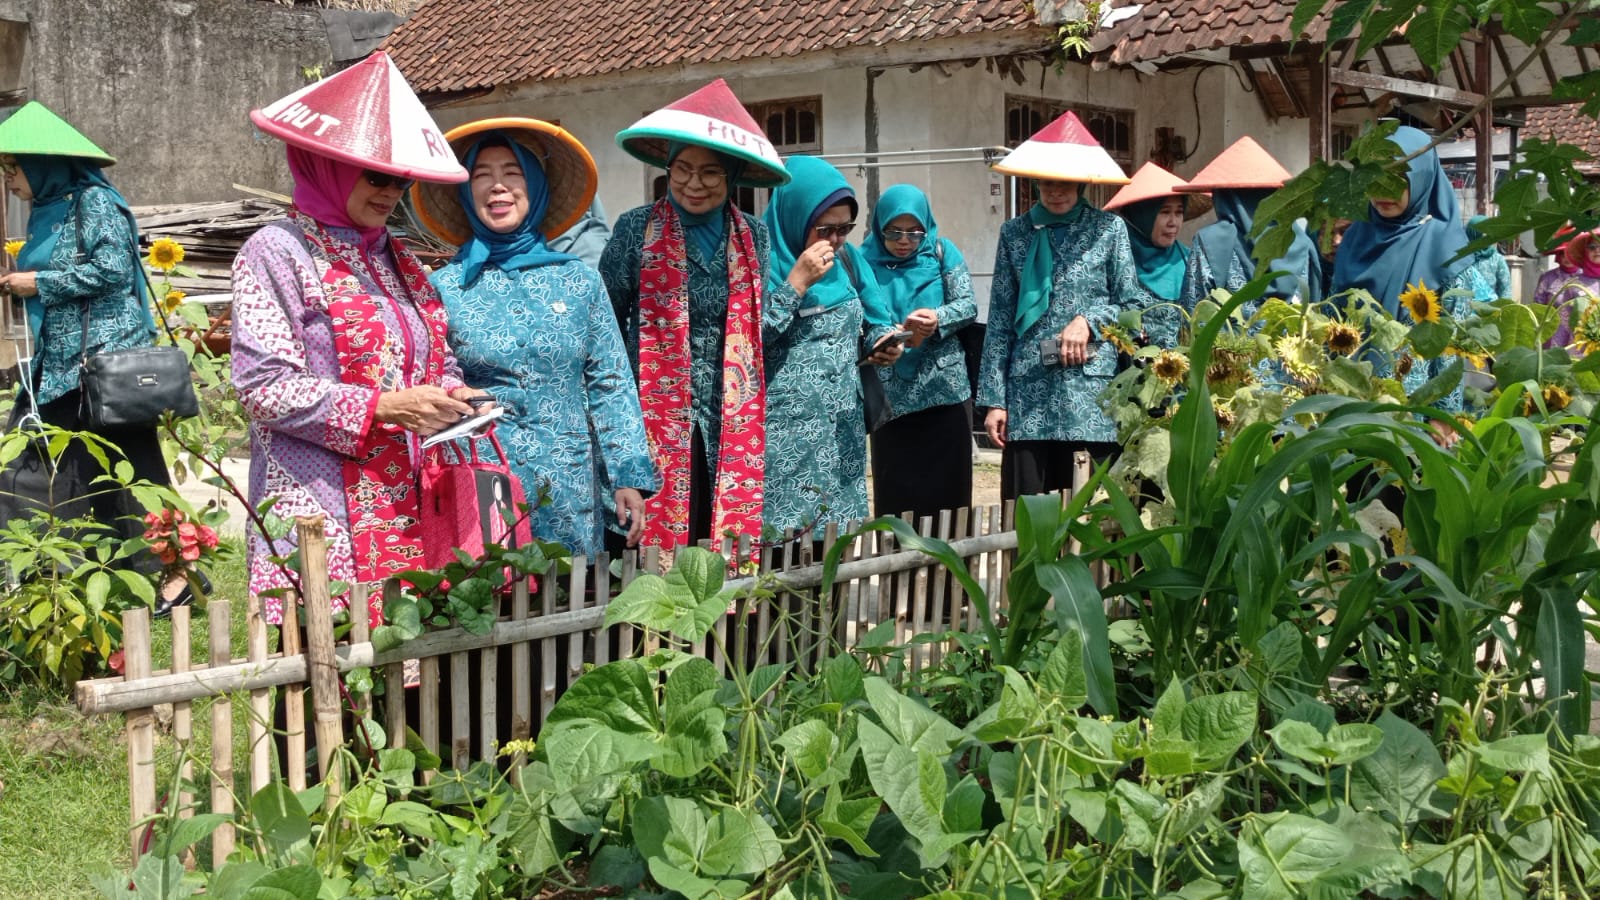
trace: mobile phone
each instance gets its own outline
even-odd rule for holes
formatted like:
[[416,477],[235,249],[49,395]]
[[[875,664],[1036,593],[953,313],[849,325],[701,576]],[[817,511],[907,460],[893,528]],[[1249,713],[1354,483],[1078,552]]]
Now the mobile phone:
[[864,356],[859,360],[857,364],[865,364],[871,355],[882,350],[888,349],[894,346],[902,346],[913,336],[913,332],[905,329],[892,333],[876,345]]
[[1059,335],[1042,339],[1039,343],[1040,362],[1045,367],[1059,366],[1061,362],[1061,341]]
[[482,394],[464,398],[465,402],[476,408],[483,405],[496,402],[494,396],[487,394]]

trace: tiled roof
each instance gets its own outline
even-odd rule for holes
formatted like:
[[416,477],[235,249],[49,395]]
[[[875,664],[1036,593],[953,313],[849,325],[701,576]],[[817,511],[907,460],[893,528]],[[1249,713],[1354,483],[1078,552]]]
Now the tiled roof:
[[[1118,5],[1142,5],[1139,12],[1097,36],[1092,45],[1105,61],[1118,65],[1158,62],[1181,54],[1288,42],[1296,38],[1289,30],[1295,3],[1291,0],[1148,0],[1142,4],[1122,3]],[[1318,17],[1301,37],[1320,41],[1326,32],[1326,18]]]
[[1013,0],[614,0],[597,4],[561,0],[428,0],[384,44],[413,87],[420,92],[470,90],[537,80],[567,80],[672,66],[789,57],[816,51],[885,46],[897,43],[1036,28],[1024,2]]
[[1590,172],[1600,171],[1600,121],[1583,114],[1578,103],[1559,106],[1534,107],[1527,109],[1526,124],[1520,135],[1523,139],[1536,137],[1556,140],[1578,146],[1590,154],[1593,159],[1576,164],[1581,171]]

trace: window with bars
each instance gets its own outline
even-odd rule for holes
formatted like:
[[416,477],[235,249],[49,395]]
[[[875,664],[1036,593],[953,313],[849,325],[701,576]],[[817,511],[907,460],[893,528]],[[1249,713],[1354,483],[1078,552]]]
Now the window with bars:
[[[1006,147],[1015,147],[1066,111],[1071,110],[1122,169],[1131,175],[1135,168],[1134,137],[1134,114],[1132,110],[1073,104],[1042,98],[1021,97],[1008,95],[1006,99],[1005,134]],[[1034,203],[1033,179],[1009,178],[1010,217],[1025,213]],[[1115,185],[1090,185],[1086,195],[1097,206],[1103,205],[1116,191]]]

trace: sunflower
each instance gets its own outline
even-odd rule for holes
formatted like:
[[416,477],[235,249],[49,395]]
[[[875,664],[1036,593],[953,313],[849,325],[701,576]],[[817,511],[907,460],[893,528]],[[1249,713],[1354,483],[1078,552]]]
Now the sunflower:
[[1306,384],[1314,384],[1319,381],[1324,358],[1318,345],[1308,338],[1300,335],[1291,334],[1281,337],[1274,346],[1279,360],[1290,374],[1299,381]]
[[1571,398],[1569,392],[1560,386],[1552,384],[1542,385],[1541,392],[1545,407],[1550,412],[1555,412],[1564,409],[1570,404]]
[[19,256],[26,242],[20,239],[5,241],[4,248],[4,252],[14,259]]
[[170,314],[176,311],[181,305],[186,297],[186,293],[179,290],[170,290],[165,296],[162,301],[161,306],[164,312]]
[[1361,335],[1359,330],[1349,325],[1341,323],[1334,323],[1329,326],[1324,342],[1329,352],[1335,355],[1349,356],[1354,353],[1361,343]]
[[1600,350],[1600,316],[1596,316],[1596,310],[1600,308],[1600,303],[1590,302],[1577,320],[1572,329],[1572,346],[1586,355]]
[[1415,361],[1413,357],[1409,354],[1403,354],[1397,362],[1396,367],[1396,374],[1401,378],[1406,377],[1411,371]]
[[1439,321],[1441,309],[1437,293],[1427,287],[1424,281],[1420,279],[1416,285],[1407,284],[1405,289],[1400,295],[1399,300],[1409,313],[1414,321],[1435,323]]
[[162,271],[169,271],[181,263],[184,257],[184,251],[181,245],[169,239],[162,238],[154,241],[151,245],[147,262],[150,268]]
[[1189,371],[1189,359],[1182,354],[1172,351],[1163,351],[1157,357],[1152,367],[1155,375],[1164,382],[1170,385],[1178,383],[1186,377]]
[[1463,347],[1453,345],[1445,348],[1444,352],[1448,355],[1457,356],[1477,369],[1482,370],[1486,368],[1490,360],[1490,356],[1480,348]]
[[1131,356],[1137,353],[1137,348],[1126,333],[1118,326],[1111,324],[1101,326],[1101,337],[1120,352]]

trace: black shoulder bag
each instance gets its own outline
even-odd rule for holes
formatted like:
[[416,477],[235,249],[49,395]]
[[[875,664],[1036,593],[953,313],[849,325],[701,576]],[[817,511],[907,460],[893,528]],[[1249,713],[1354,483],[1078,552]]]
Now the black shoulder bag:
[[[858,368],[866,432],[870,434],[889,422],[895,415],[885,387],[877,372],[878,366],[871,363],[861,363]],[[847,275],[853,284],[857,280],[855,270],[848,254],[840,254],[838,258],[845,268]]]
[[[167,411],[184,418],[199,415],[198,401],[190,374],[190,362],[182,349],[176,345],[139,347],[92,354],[88,353],[89,300],[84,300],[82,309],[81,418],[87,426],[96,430],[151,426]],[[135,266],[141,278],[134,286],[135,296],[148,308],[151,292],[150,284],[135,246]],[[77,206],[83,196],[81,191],[73,208],[79,261],[85,261],[84,236]]]

